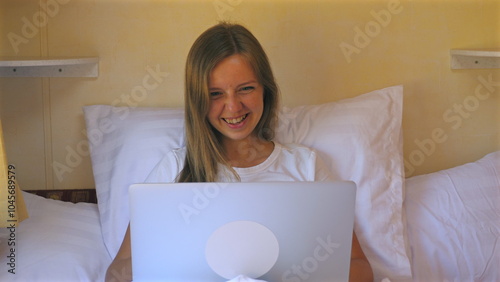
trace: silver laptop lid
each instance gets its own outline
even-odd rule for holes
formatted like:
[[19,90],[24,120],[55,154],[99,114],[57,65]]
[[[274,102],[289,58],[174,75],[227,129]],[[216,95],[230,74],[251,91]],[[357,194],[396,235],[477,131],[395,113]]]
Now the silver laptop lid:
[[196,183],[134,184],[130,188],[131,234],[133,274],[134,281],[226,281],[240,275],[267,281],[348,281],[354,216],[355,186],[354,182],[272,182],[268,183]]

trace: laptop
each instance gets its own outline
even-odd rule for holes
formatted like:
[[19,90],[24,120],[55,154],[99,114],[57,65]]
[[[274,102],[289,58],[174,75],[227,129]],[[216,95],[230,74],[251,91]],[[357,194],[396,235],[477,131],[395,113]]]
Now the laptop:
[[353,182],[340,181],[336,182],[279,182],[257,183],[193,183],[135,184],[130,187],[130,220],[133,281],[227,281],[239,276],[268,281],[348,281],[353,228],[356,187]]

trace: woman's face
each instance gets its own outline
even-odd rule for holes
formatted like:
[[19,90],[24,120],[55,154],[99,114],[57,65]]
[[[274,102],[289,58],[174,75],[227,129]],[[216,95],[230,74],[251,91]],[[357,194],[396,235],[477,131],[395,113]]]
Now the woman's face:
[[221,133],[223,137],[223,141],[241,141],[253,135],[255,128],[262,116],[264,107],[263,98],[263,87],[259,82],[251,66],[243,56],[236,54],[226,58],[217,64],[210,74],[209,78],[210,104],[208,115],[208,119],[211,125]]

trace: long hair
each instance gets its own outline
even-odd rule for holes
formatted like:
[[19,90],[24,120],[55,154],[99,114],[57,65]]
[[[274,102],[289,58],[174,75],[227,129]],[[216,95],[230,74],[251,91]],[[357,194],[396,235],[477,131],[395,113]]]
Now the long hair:
[[210,74],[214,67],[225,58],[239,53],[250,63],[257,78],[264,89],[264,107],[263,114],[254,132],[258,138],[269,141],[273,140],[277,116],[277,110],[279,102],[279,91],[266,54],[258,41],[249,30],[239,24],[221,23],[208,29],[198,37],[191,48],[187,58],[185,70],[185,104],[186,154],[185,165],[176,181],[183,182],[216,182],[219,164],[225,165],[234,175],[238,179],[240,178],[224,158],[224,152],[220,140],[220,134],[209,122],[207,116],[209,110],[210,100],[208,87]]

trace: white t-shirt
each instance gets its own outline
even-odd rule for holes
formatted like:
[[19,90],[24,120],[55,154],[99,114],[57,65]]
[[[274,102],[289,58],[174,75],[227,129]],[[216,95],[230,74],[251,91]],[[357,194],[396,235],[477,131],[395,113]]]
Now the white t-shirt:
[[[328,169],[317,155],[315,151],[301,145],[293,144],[282,145],[275,142],[274,150],[268,158],[260,164],[252,167],[244,168],[234,167],[242,182],[258,182],[281,181],[324,181],[333,180]],[[182,148],[173,150],[166,154],[149,175],[146,182],[174,182],[184,165],[186,153],[186,148]],[[224,173],[225,167],[221,165],[219,168],[218,178],[218,182],[235,182],[230,173]]]

